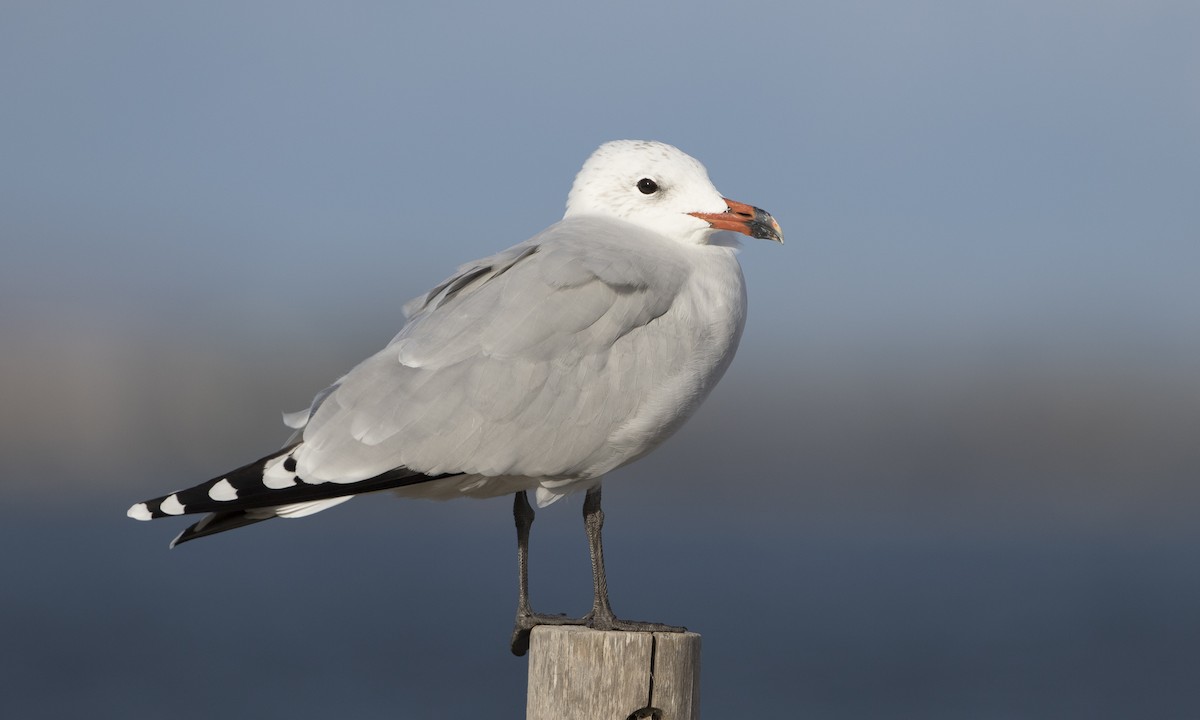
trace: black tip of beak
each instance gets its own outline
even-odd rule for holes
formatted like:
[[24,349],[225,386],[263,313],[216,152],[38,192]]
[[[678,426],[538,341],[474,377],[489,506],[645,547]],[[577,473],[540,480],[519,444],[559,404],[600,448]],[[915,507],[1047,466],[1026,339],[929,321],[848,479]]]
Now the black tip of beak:
[[782,231],[777,221],[767,212],[755,206],[753,218],[748,223],[749,234],[754,238],[772,240],[781,244],[784,242]]

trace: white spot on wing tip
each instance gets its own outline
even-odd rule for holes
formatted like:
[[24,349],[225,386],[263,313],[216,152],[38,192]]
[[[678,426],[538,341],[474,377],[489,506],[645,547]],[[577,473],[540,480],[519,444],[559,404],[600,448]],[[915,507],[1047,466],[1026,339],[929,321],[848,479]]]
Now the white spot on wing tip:
[[208,494],[211,499],[215,501],[229,501],[237,499],[237,489],[230,484],[227,478],[223,478],[209,489]]
[[291,453],[274,458],[266,463],[263,470],[262,481],[264,486],[270,489],[282,489],[296,485],[296,474],[285,469],[284,464],[286,460],[294,455],[295,451]]
[[142,502],[131,506],[127,512],[127,516],[133,519],[143,521],[147,521],[152,519],[152,515],[147,507],[146,503]]
[[159,508],[161,512],[170,515],[180,515],[184,513],[185,509],[184,505],[180,503],[176,494],[172,494],[162,501]]

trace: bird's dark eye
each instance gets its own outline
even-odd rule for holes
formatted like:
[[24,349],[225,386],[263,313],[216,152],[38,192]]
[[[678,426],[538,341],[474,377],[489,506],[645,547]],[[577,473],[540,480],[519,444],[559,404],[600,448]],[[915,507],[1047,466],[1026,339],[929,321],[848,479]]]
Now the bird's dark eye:
[[657,183],[651,179],[648,178],[644,178],[638,181],[637,186],[640,192],[647,195],[652,194],[658,191],[659,187]]

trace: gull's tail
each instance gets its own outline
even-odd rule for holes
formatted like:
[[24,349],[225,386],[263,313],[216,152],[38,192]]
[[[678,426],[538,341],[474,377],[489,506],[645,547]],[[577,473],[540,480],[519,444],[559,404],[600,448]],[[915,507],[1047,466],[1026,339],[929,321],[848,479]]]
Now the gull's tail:
[[172,547],[180,543],[278,517],[296,518],[310,515],[346,501],[355,495],[422,483],[443,478],[450,475],[431,476],[404,468],[398,468],[368,479],[346,483],[328,482],[310,483],[298,476],[295,455],[303,443],[298,443],[196,486],[133,505],[127,513],[130,518],[144,520],[198,513],[212,513],[185,530],[171,543]]

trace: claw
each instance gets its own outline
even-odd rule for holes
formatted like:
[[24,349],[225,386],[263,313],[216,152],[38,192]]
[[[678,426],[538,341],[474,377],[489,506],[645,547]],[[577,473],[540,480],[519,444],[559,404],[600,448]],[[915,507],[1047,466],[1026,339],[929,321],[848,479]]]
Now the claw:
[[532,629],[539,625],[587,625],[587,618],[572,618],[565,615],[548,615],[533,613],[518,612],[514,625],[514,629],[510,643],[513,654],[517,656],[523,656],[527,653]]

